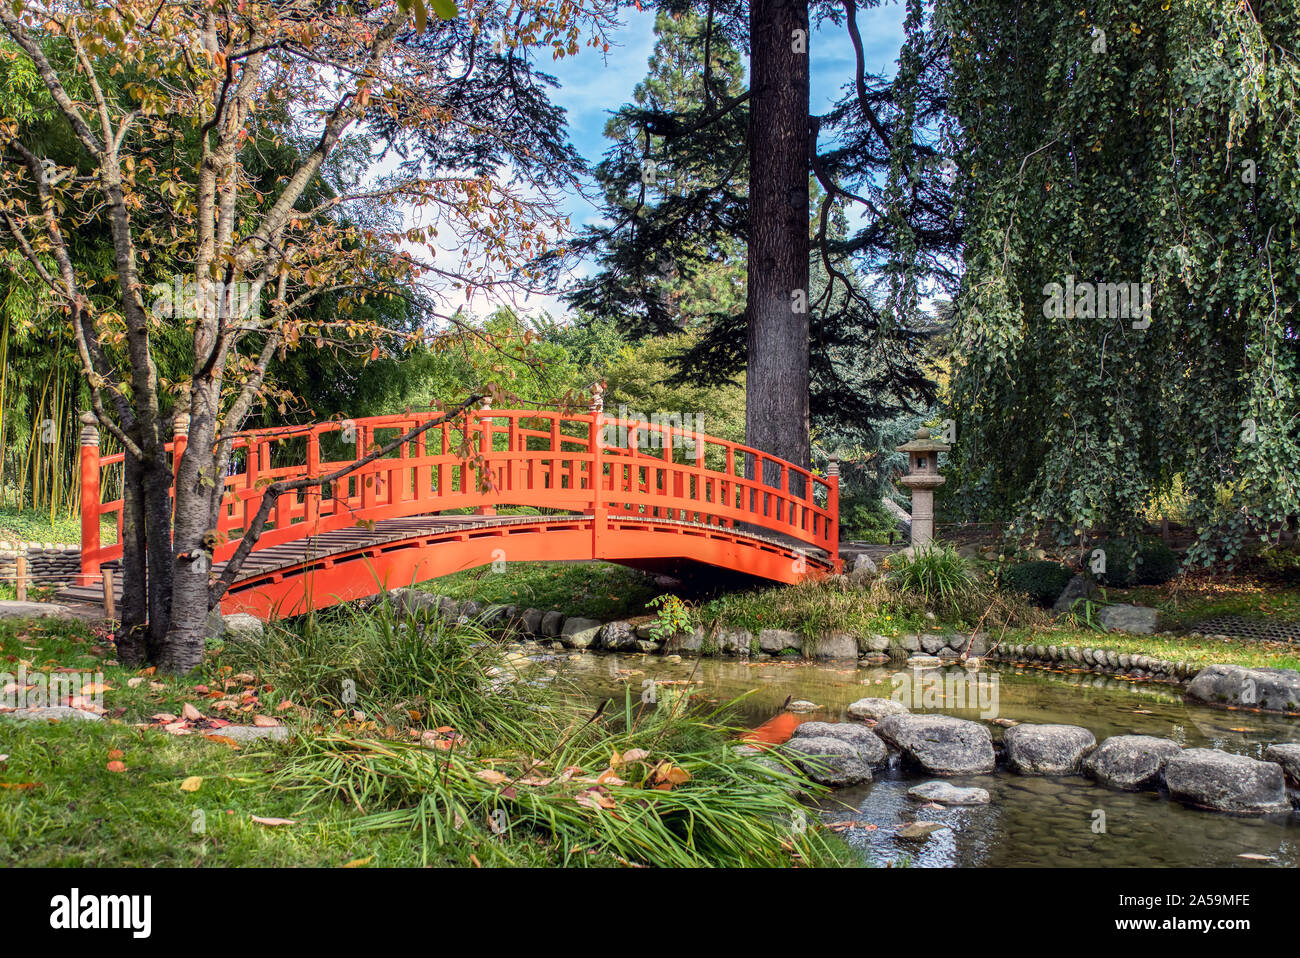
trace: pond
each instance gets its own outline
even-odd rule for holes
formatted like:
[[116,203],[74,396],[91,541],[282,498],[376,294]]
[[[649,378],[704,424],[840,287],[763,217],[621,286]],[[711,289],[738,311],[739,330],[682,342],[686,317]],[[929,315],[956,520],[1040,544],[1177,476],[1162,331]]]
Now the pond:
[[[843,828],[841,835],[871,863],[915,866],[1300,867],[1300,813],[1262,818],[1227,815],[1183,806],[1156,792],[1126,793],[1099,786],[1087,778],[1022,776],[1001,768],[993,775],[953,777],[951,783],[986,788],[993,800],[986,806],[938,808],[908,798],[907,789],[929,777],[893,768],[878,772],[872,784],[836,791],[819,805],[824,819]],[[925,672],[947,683],[947,698],[907,700],[913,711],[949,714],[965,718],[1082,725],[1101,739],[1115,734],[1145,734],[1169,738],[1186,747],[1211,747],[1259,758],[1266,745],[1300,740],[1300,720],[1274,715],[1186,706],[1179,687],[1075,673],[993,666],[970,675],[962,667]],[[753,728],[781,713],[787,698],[815,702],[819,707],[798,717],[807,721],[847,721],[846,706],[867,695],[891,696],[897,676],[913,675],[895,666],[859,667],[771,660],[751,663],[729,659],[686,659],[675,664],[655,655],[560,654],[550,664],[594,701],[611,695],[620,706],[629,683],[637,700],[649,682],[694,680],[702,697],[722,703],[746,696],[735,708],[740,723]],[[920,843],[894,837],[898,826],[918,819],[948,825]],[[1243,853],[1272,857],[1268,863],[1240,858]],[[962,702],[952,692],[976,689]]]

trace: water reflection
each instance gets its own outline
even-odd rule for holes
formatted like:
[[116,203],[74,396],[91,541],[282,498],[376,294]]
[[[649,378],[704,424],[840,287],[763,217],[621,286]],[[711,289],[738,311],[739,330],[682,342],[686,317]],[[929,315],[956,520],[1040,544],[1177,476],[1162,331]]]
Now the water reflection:
[[[925,779],[895,769],[880,773],[871,785],[839,791],[821,806],[827,822],[850,825],[841,834],[875,863],[923,866],[1228,866],[1259,867],[1300,866],[1300,814],[1267,818],[1237,817],[1186,808],[1154,792],[1124,793],[1102,787],[1083,777],[1043,778],[1010,773],[952,778],[953,784],[983,787],[993,798],[988,806],[938,808],[908,798],[907,789]],[[953,697],[954,682],[967,678],[961,668],[935,670],[947,682],[934,708],[912,708],[964,717],[1082,725],[1101,739],[1115,734],[1144,734],[1170,738],[1187,747],[1213,747],[1258,758],[1267,744],[1300,740],[1300,721],[1280,716],[1185,706],[1179,687],[1122,680],[1090,674],[996,667],[980,671],[984,688],[996,676],[996,707],[990,715],[987,697],[968,696],[964,704]],[[587,696],[621,700],[628,684],[638,698],[649,682],[696,680],[703,698],[720,704],[745,695],[737,707],[737,720],[751,729],[779,713],[787,698],[810,701],[819,707],[801,716],[807,720],[844,721],[847,705],[865,696],[891,696],[898,667],[859,668],[772,660],[750,663],[729,659],[688,659],[675,663],[653,655],[561,654],[550,663]],[[897,838],[897,827],[913,821],[934,821],[950,826],[920,842]],[[1260,863],[1239,858],[1243,852],[1273,857],[1275,862]]]

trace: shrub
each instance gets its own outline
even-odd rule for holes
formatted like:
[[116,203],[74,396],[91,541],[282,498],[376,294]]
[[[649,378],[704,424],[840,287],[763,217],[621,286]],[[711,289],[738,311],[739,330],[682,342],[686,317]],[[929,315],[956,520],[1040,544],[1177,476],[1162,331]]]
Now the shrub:
[[1169,547],[1159,540],[1137,540],[1119,538],[1105,540],[1086,552],[1081,561],[1086,569],[1091,567],[1091,555],[1096,547],[1105,551],[1105,572],[1094,574],[1097,581],[1105,585],[1123,587],[1135,585],[1157,585],[1168,581],[1177,575],[1180,563],[1178,557]]
[[1056,562],[1045,560],[1034,560],[1009,565],[1002,570],[998,578],[998,584],[1003,590],[1026,595],[1030,601],[1041,607],[1050,607],[1062,593],[1072,576],[1068,568]]
[[1136,585],[1158,585],[1169,581],[1178,575],[1181,562],[1177,555],[1161,540],[1151,540],[1141,544],[1139,551],[1139,562],[1134,574],[1134,580]]
[[839,514],[841,539],[880,544],[891,544],[898,536],[898,522],[883,506],[879,500],[860,494],[848,494],[841,497]]
[[656,610],[655,619],[650,626],[650,631],[655,639],[663,640],[677,634],[690,631],[694,624],[690,608],[684,601],[675,595],[665,594],[650,600],[646,605]]
[[1300,584],[1300,548],[1294,545],[1287,546],[1270,546],[1260,551],[1253,565],[1262,577],[1288,584]]

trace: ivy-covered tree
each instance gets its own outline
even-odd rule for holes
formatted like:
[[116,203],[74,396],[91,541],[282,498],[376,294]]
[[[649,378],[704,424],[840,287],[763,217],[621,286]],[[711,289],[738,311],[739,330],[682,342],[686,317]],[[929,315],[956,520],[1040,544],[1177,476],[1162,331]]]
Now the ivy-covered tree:
[[1236,556],[1249,536],[1273,537],[1300,513],[1295,464],[1300,461],[1300,351],[1297,225],[1300,221],[1300,9],[1291,0],[1115,0],[1086,6],[1056,2],[1009,6],[996,0],[942,0],[939,17],[952,32],[952,111],[960,123],[959,190],[966,224],[965,273],[957,306],[952,414],[957,422],[959,476],[967,510],[1017,517],[1019,529],[1053,523],[1063,539],[1096,530],[1133,531],[1148,501],[1180,480],[1201,537],[1195,557]]
[[[554,58],[577,52],[581,42],[601,45],[613,8],[606,3],[476,3],[461,21],[451,0],[436,0],[434,22],[424,0],[321,7],[310,3],[249,3],[221,10],[203,5],[17,1],[0,6],[7,58],[29,65],[77,156],[70,168],[59,167],[42,141],[24,135],[23,121],[0,100],[0,221],[5,249],[22,257],[73,331],[94,415],[126,451],[123,517],[123,622],[119,656],[183,673],[201,662],[206,621],[253,547],[279,494],[315,486],[342,474],[272,482],[220,575],[210,574],[225,469],[236,434],[266,395],[273,360],[303,343],[366,343],[372,356],[393,331],[352,308],[420,286],[431,306],[529,282],[526,261],[547,247],[562,222],[551,188],[565,173],[548,162],[566,152],[562,128],[522,103],[537,92],[518,56],[491,63],[477,55],[479,35],[491,31],[508,48],[544,47]],[[181,262],[191,292],[175,298],[183,313],[165,323],[151,298],[151,262]],[[362,129],[390,125],[384,144],[421,153],[392,172],[347,149]],[[298,149],[291,171],[266,185],[251,181],[263,137],[283,138]],[[112,238],[113,272],[91,271],[75,259],[69,238],[86,229],[102,229]],[[182,376],[175,382],[159,376],[159,352],[171,330],[183,347]],[[479,74],[511,74],[502,94],[485,102],[472,91]],[[179,415],[188,415],[188,444],[174,465],[166,449]],[[306,307],[336,295],[341,309],[325,321]],[[387,450],[375,449],[345,467],[350,470]]]

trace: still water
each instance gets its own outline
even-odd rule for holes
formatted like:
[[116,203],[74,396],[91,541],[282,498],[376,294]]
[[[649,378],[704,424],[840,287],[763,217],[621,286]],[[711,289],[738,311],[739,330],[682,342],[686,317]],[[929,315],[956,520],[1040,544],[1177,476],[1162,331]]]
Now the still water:
[[[1002,769],[991,775],[954,777],[949,782],[986,788],[993,800],[987,806],[932,808],[907,796],[907,789],[928,778],[895,769],[880,771],[869,785],[836,791],[820,806],[826,821],[850,825],[840,833],[872,863],[932,867],[961,866],[1051,866],[1300,867],[1300,813],[1265,818],[1232,816],[1184,807],[1155,792],[1127,793],[1100,787],[1085,777],[1025,777]],[[951,696],[911,710],[957,715],[964,718],[1081,725],[1101,739],[1115,734],[1145,734],[1169,738],[1187,747],[1213,747],[1258,758],[1269,743],[1300,741],[1300,719],[1187,706],[1178,687],[1113,679],[1087,674],[993,666],[979,671],[985,697],[969,696],[963,709]],[[891,696],[900,670],[894,666],[853,668],[820,664],[703,659],[670,663],[656,656],[606,654],[558,655],[547,663],[594,700],[611,695],[620,706],[629,684],[637,701],[649,682],[693,680],[701,697],[722,704],[743,696],[735,711],[739,723],[752,728],[780,713],[787,697],[816,703],[818,708],[799,717],[809,721],[846,721],[846,706],[867,695]],[[895,838],[896,828],[911,821],[941,822],[949,827],[920,842]],[[968,677],[963,668],[927,672],[961,683]],[[1265,862],[1240,858],[1243,853],[1273,857]],[[1003,729],[991,726],[996,741]]]

